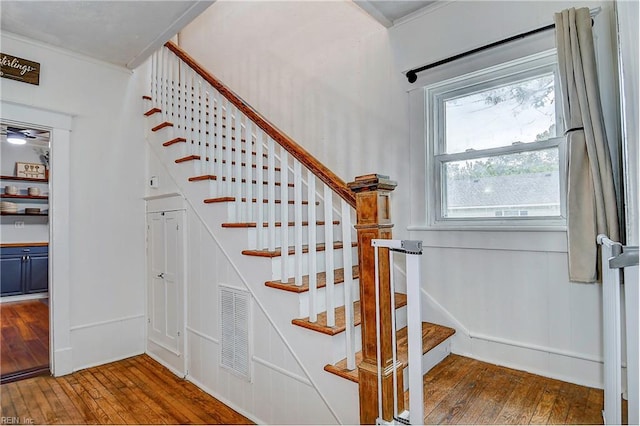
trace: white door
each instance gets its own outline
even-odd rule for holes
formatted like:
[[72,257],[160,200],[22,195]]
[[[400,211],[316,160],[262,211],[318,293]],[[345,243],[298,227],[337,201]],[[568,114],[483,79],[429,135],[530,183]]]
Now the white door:
[[185,373],[184,338],[184,270],[183,211],[168,211],[148,214],[148,264],[149,268],[148,303],[147,309],[148,315],[147,352],[183,377]]

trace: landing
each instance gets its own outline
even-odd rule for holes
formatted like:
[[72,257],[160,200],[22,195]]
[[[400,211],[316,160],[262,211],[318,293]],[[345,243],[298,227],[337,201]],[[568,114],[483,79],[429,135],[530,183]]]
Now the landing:
[[[425,399],[425,424],[602,424],[603,391],[543,377],[521,371],[510,369],[452,354],[424,376]],[[405,393],[405,401],[408,406],[408,393]]]

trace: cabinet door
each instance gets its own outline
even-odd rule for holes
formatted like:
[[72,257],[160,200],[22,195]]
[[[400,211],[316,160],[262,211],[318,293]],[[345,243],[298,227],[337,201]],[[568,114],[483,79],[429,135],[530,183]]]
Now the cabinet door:
[[48,292],[48,255],[46,254],[32,254],[28,255],[27,261],[25,264],[25,293],[31,293]]
[[0,278],[1,296],[6,296],[20,294],[23,292],[22,285],[23,255],[3,255],[0,260]]

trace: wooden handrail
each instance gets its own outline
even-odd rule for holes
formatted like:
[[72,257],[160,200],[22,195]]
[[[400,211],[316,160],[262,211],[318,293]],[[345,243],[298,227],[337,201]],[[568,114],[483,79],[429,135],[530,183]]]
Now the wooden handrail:
[[355,196],[346,185],[344,181],[283,132],[267,120],[254,109],[199,64],[188,54],[173,42],[169,41],[164,45],[217,90],[222,95],[250,119],[278,144],[310,170],[350,205],[355,208],[356,204]]

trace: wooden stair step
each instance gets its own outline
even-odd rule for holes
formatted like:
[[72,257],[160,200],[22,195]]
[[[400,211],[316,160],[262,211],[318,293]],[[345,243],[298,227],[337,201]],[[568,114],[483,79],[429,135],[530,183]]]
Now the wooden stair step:
[[166,121],[157,125],[151,129],[154,132],[158,131],[166,127],[173,127],[173,123]]
[[[292,320],[292,324],[325,334],[333,336],[346,330],[345,307],[343,306],[335,308],[335,326],[331,327],[327,326],[327,312],[318,313],[317,318],[317,322],[310,322],[309,317],[302,319],[296,319]],[[354,326],[361,325],[361,320],[360,301],[353,302],[354,316]],[[406,294],[395,293],[395,308],[397,309],[401,308],[407,304]]]
[[[422,322],[423,355],[437,346],[455,333],[455,329],[440,325],[427,322]],[[335,364],[329,364],[324,367],[324,370],[357,383],[359,382],[358,375],[358,369],[350,370],[347,369],[346,358]],[[397,353],[398,359],[402,364],[404,369],[408,364],[407,328],[405,327],[396,332]],[[362,351],[356,354],[356,366],[362,362]]]
[[[193,182],[211,180],[217,180],[217,175],[201,175],[200,176],[196,176],[188,178],[189,182]],[[195,160],[199,160],[201,156],[193,155],[185,157],[175,160],[176,163],[178,163]],[[281,186],[281,182],[275,182],[273,186]],[[288,187],[294,187],[294,183],[288,183]],[[257,180],[253,179],[251,182],[252,184],[256,184]],[[236,182],[236,178],[232,178],[230,182]],[[268,181],[263,181],[263,185],[268,185]],[[243,178],[241,181],[242,183],[246,183],[246,179]],[[226,181],[227,179],[226,177],[222,177],[222,181]]]
[[[242,253],[244,255],[260,257],[276,257],[281,256],[281,252],[282,248],[278,247],[274,251],[264,250],[243,250]],[[343,243],[341,242],[333,242],[333,249],[343,249]],[[316,251],[325,251],[325,243],[321,243],[316,245]],[[295,254],[295,247],[291,245],[288,249],[288,254],[292,255]],[[303,253],[308,253],[308,245],[302,245]],[[356,247],[358,242],[353,242],[351,247]]]
[[162,109],[155,107],[153,108],[152,108],[143,114],[147,117],[157,113],[160,113]]
[[[205,199],[203,203],[209,204],[213,203],[228,202],[235,202],[237,198],[228,196],[226,197],[221,197]],[[295,204],[295,200],[288,200],[288,204],[291,205]],[[274,200],[275,204],[281,204],[281,200]],[[241,202],[245,202],[247,201],[246,197],[241,198]],[[308,205],[308,201],[302,201],[302,205]],[[251,202],[256,203],[258,199],[252,198]],[[267,199],[263,199],[263,203],[267,203],[270,201]],[[319,201],[316,201],[315,205],[319,205]]]
[[[240,222],[238,223],[234,222],[232,223],[223,223],[222,226],[224,228],[256,228],[258,223],[254,222]],[[322,221],[316,221],[316,226],[324,226],[326,222]],[[293,221],[288,222],[288,226],[292,227],[295,226],[295,222]],[[275,222],[275,227],[282,227],[282,222]],[[309,226],[308,221],[302,221],[302,226]],[[332,222],[335,225],[339,225],[340,221],[336,220]],[[263,227],[267,227],[269,222],[263,222]]]
[[151,97],[147,95],[143,95],[142,98],[143,100],[147,100],[151,101],[152,99]]
[[[296,285],[294,276],[285,283],[281,281],[267,281],[265,285],[272,288],[297,293],[301,293],[309,291],[309,275],[302,276],[302,285]],[[334,280],[335,284],[340,284],[344,282],[344,271],[343,267],[338,269],[334,270]],[[319,272],[317,275],[317,288],[322,288],[326,286],[326,272]],[[352,275],[354,279],[359,279],[359,269],[358,265],[352,266]]]
[[163,143],[162,145],[165,147],[167,147],[177,143],[186,142],[186,139],[182,137],[177,137],[175,138]]

